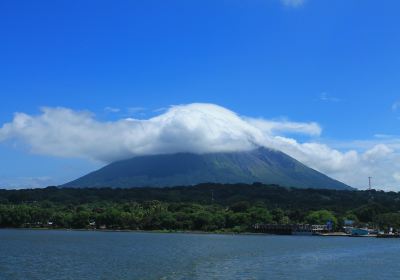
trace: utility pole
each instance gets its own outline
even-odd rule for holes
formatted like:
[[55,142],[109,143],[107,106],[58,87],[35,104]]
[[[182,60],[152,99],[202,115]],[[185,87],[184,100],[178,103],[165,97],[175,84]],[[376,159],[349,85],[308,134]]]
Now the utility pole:
[[211,190],[211,199],[213,203],[214,201],[214,190]]
[[368,177],[369,181],[368,193],[369,195],[369,202],[373,202],[374,198],[372,194],[372,177]]
[[372,177],[368,177],[369,181],[369,191],[371,191],[372,190],[372,186],[371,181]]

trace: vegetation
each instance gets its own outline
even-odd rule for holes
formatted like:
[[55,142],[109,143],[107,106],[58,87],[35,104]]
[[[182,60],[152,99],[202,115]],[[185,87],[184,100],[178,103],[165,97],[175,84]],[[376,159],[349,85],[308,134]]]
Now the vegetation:
[[236,182],[251,183],[255,182],[272,183],[301,188],[318,188],[349,190],[353,189],[348,186],[304,165],[291,157],[279,151],[261,147],[251,151],[199,154],[184,153],[160,155],[140,156],[112,163],[98,170],[66,184],[63,186],[80,188],[89,187],[117,187],[124,188],[145,186],[163,187],[170,186],[191,185],[201,182]]
[[191,187],[120,189],[68,189],[52,187],[41,189],[13,190],[0,190],[0,227],[45,227],[82,229],[87,228],[95,228],[145,230],[220,231],[238,232],[251,231],[255,223],[293,224],[298,223],[323,224],[331,220],[336,228],[340,228],[347,219],[361,224],[367,224],[385,229],[389,227],[400,229],[400,193],[377,191],[348,191],[284,188],[272,185],[255,184],[251,185],[239,184],[232,185],[214,184],[203,184]]

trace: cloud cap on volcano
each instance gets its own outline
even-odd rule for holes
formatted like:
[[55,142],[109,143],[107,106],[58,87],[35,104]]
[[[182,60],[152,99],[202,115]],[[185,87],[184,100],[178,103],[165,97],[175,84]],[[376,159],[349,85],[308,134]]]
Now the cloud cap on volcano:
[[16,113],[12,122],[5,124],[0,130],[0,140],[12,139],[26,144],[33,153],[65,157],[82,157],[105,162],[109,162],[138,155],[159,154],[182,152],[204,153],[211,152],[220,152],[252,149],[257,145],[262,145],[265,137],[263,131],[229,110],[219,106],[211,104],[194,103],[187,105],[171,106],[168,111],[158,116],[146,120],[130,119],[123,119],[112,122],[103,122],[97,121],[92,113],[84,111],[75,111],[65,108],[41,108],[41,114],[34,116],[23,113]]
[[317,142],[315,138],[301,143],[292,134],[301,134],[316,138],[321,134],[322,130],[318,123],[312,122],[307,123],[282,120],[270,120],[241,116],[230,110],[214,104],[194,103],[192,104],[172,106],[166,111],[157,116],[147,119],[122,119],[115,121],[98,121],[93,113],[86,111],[77,111],[60,107],[52,108],[46,107],[41,109],[41,114],[31,115],[23,113],[16,113],[13,120],[0,128],[0,141],[8,141],[25,146],[33,153],[60,157],[83,158],[107,163],[140,155],[169,154],[181,152],[187,152],[200,154],[207,153],[251,150],[259,145],[282,151],[313,168],[352,186],[363,186],[362,180],[375,173],[377,178],[375,183],[393,188],[398,182],[398,170],[400,166],[400,157],[398,152],[399,140],[392,139],[386,143],[376,142],[366,143],[366,147],[361,150],[351,149],[344,151],[337,150],[326,144]]

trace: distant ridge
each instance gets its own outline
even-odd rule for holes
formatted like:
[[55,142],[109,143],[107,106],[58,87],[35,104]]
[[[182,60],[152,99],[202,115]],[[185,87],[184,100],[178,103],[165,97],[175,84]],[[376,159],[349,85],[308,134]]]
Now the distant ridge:
[[353,188],[310,168],[282,152],[265,148],[259,148],[251,151],[201,154],[183,153],[164,155],[141,156],[112,163],[98,170],[66,184],[61,187],[73,187],[77,188],[94,187],[128,188],[139,187],[154,187],[187,186],[202,183],[246,183],[250,184],[257,182],[268,184],[275,184],[287,187],[349,190]]

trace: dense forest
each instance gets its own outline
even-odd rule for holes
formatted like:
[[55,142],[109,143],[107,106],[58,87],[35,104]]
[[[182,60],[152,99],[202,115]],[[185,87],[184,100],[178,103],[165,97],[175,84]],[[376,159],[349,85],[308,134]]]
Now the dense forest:
[[92,188],[76,189],[49,187],[44,189],[0,190],[0,227],[33,227],[72,228],[79,229],[90,228],[140,230],[160,230],[240,232],[251,231],[255,223],[296,224],[294,223],[324,224],[329,220],[334,222],[337,229],[341,228],[345,220],[352,220],[361,225],[367,224],[373,227],[384,229],[391,227],[400,230],[400,193],[377,191],[347,191],[285,188],[274,185],[264,185],[257,183],[251,185],[241,184],[228,185],[218,184],[204,184],[188,187],[153,188],[114,189],[108,188],[96,189]]

